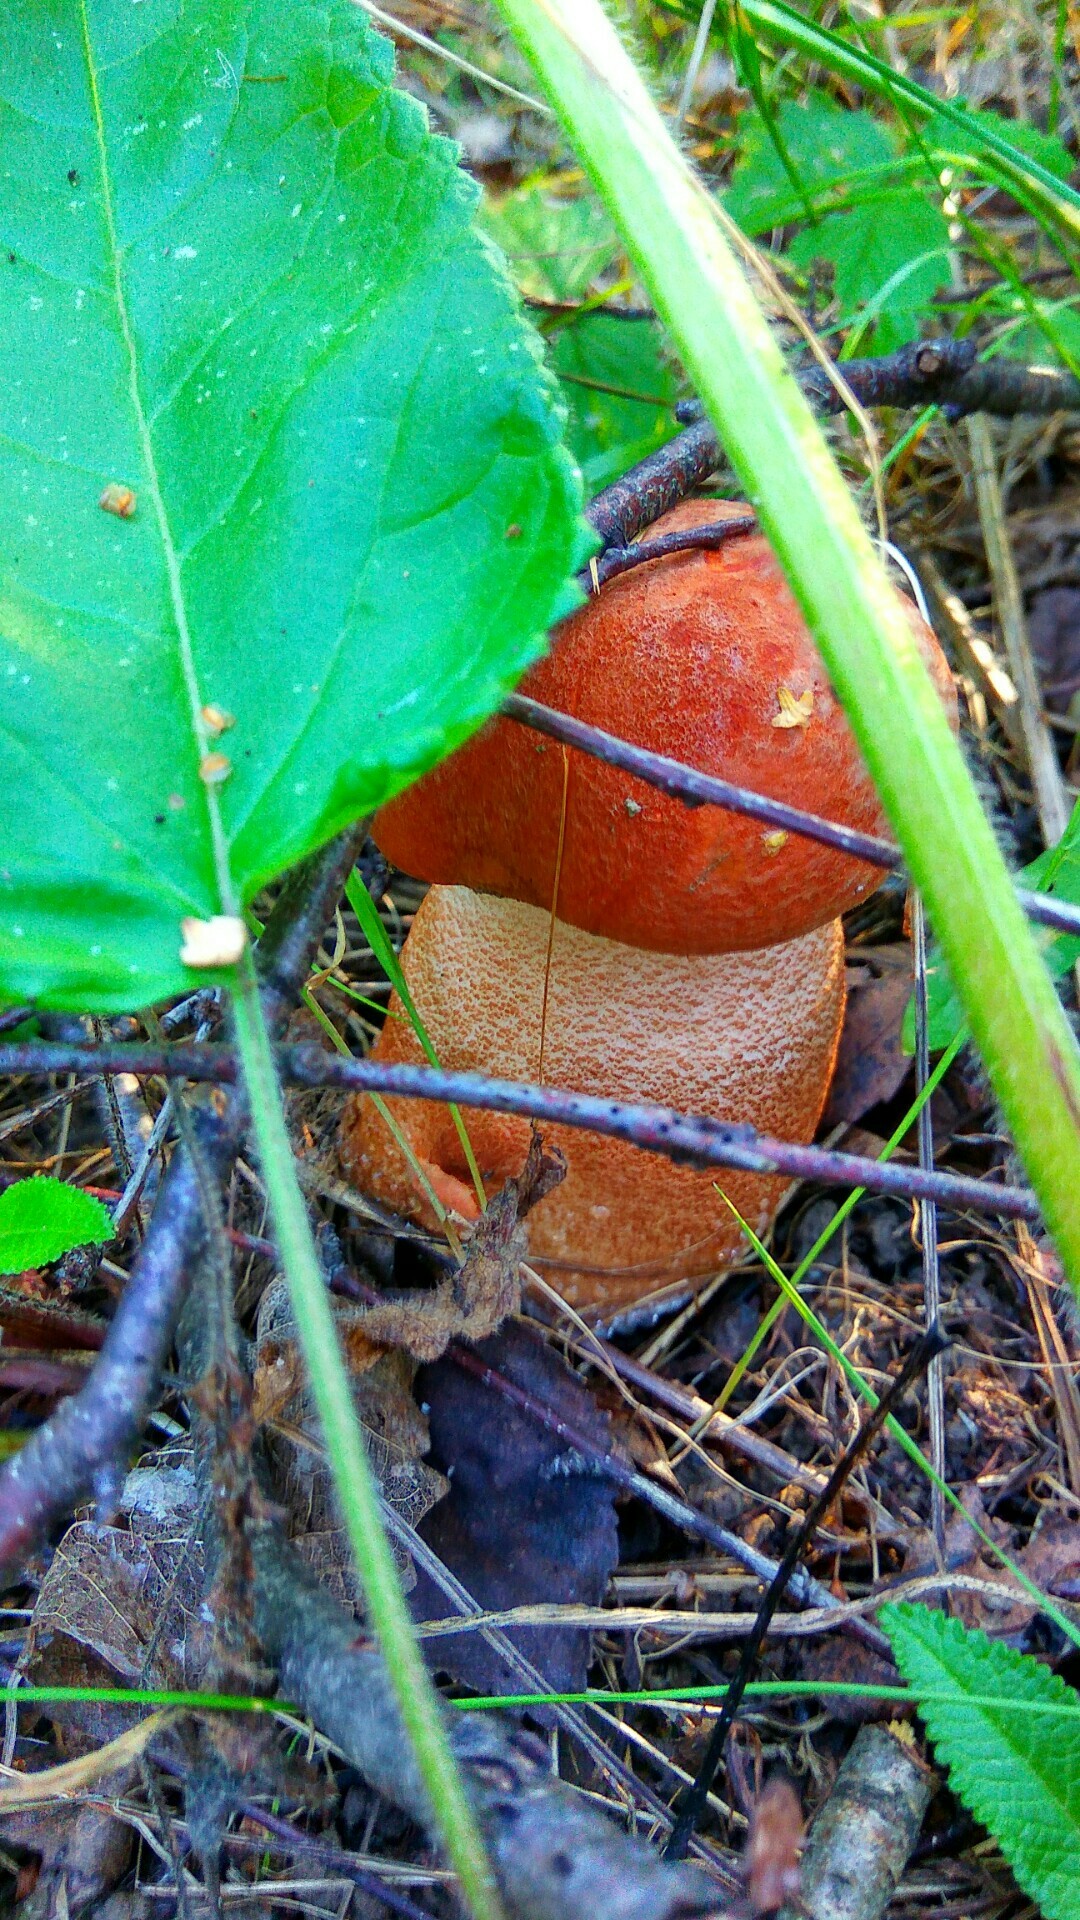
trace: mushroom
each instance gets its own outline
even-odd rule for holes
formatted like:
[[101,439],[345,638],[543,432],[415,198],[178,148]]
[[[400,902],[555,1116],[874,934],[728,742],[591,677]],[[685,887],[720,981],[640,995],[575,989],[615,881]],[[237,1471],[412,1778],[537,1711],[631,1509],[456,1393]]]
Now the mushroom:
[[[844,1006],[843,937],[838,921],[763,950],[715,955],[657,954],[555,922],[544,1012],[551,917],[536,907],[454,886],[431,888],[416,915],[401,956],[405,977],[441,1065],[611,1097],[678,1107],[806,1141],[813,1137],[831,1077]],[[569,1302],[606,1315],[674,1283],[702,1277],[730,1263],[742,1238],[724,1194],[758,1232],[766,1230],[787,1185],[787,1178],[695,1170],[619,1140],[554,1124],[543,1133],[566,1157],[566,1178],[527,1217],[529,1255]],[[414,1221],[437,1224],[413,1169],[368,1098],[350,1098],[343,1117],[341,1149],[345,1169],[358,1186]],[[468,1220],[477,1218],[477,1201],[448,1109],[438,1101],[391,1099],[387,1103],[440,1202]],[[528,1120],[467,1108],[464,1121],[489,1195],[523,1167],[530,1138]],[[373,1058],[421,1064],[425,1055],[395,994]]]
[[[717,551],[692,550],[647,562],[617,577],[559,628],[552,652],[525,678],[523,692],[629,741],[863,831],[880,832],[885,823],[874,788],[805,622],[763,535],[735,536]],[[692,809],[616,769],[571,750],[557,913],[574,926],[643,948],[704,954],[766,947],[831,922],[877,886],[879,872],[848,855],[715,807]],[[468,885],[544,907],[551,905],[563,799],[564,765],[561,749],[509,720],[499,718],[431,773],[379,811],[374,836],[391,862],[422,880]],[[913,636],[955,724],[955,695],[946,661],[929,626],[905,599]],[[732,503],[686,501],[655,524],[649,538],[747,511]]]

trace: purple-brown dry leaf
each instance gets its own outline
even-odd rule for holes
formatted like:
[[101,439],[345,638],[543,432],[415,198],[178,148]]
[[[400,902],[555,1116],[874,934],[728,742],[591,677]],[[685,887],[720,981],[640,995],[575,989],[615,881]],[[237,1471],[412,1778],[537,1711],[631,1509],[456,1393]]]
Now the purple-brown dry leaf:
[[[449,1355],[418,1374],[415,1391],[428,1414],[431,1437],[430,1462],[450,1478],[450,1493],[424,1520],[420,1532],[462,1583],[487,1610],[543,1603],[599,1605],[619,1555],[611,1486],[579,1452]],[[516,1319],[469,1351],[606,1451],[611,1445],[608,1423],[577,1378],[531,1327]],[[522,1691],[521,1680],[476,1631],[427,1642],[428,1663],[484,1694]],[[584,1630],[529,1626],[512,1629],[509,1636],[556,1690],[576,1691],[586,1684],[590,1635]],[[433,1581],[420,1568],[410,1602],[417,1620],[446,1618],[453,1610]]]

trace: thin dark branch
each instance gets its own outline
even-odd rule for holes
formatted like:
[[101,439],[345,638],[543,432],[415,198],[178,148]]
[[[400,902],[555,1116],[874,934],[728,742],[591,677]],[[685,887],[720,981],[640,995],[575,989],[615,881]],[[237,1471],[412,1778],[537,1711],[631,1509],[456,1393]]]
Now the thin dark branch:
[[637,534],[701,485],[715,469],[719,458],[718,442],[710,421],[697,421],[596,496],[586,510],[586,516],[600,538],[603,548],[627,546]]
[[[727,1167],[751,1173],[774,1174],[896,1195],[904,1200],[929,1198],[956,1210],[969,1208],[1037,1222],[1041,1217],[1035,1195],[1020,1188],[774,1139],[749,1126],[644,1103],[631,1103],[472,1073],[346,1057],[310,1044],[279,1048],[278,1067],[285,1085],[307,1088],[330,1087],[414,1099],[431,1099],[517,1115],[604,1134],[700,1168]],[[236,1080],[238,1066],[232,1050],[220,1044],[167,1046],[116,1044],[98,1047],[41,1042],[0,1046],[0,1074],[109,1071],[226,1083]]]
[[[936,403],[952,421],[977,411],[1009,419],[1023,413],[1040,415],[1080,409],[1080,383],[1068,370],[1026,365],[999,356],[977,363],[974,342],[943,337],[910,344],[888,355],[837,363],[837,373],[859,403],[868,407],[916,408]],[[825,413],[837,414],[848,404],[819,361],[805,358],[794,371],[808,398]],[[699,403],[689,402],[676,409],[677,417],[694,422],[701,416]]]
[[[637,778],[691,808],[712,805],[756,819],[769,826],[797,833],[886,870],[899,870],[903,864],[899,849],[883,838],[855,830],[715,776],[698,771],[674,759],[634,745],[570,715],[555,710],[519,692],[505,696],[500,712],[507,718],[583,752]],[[1080,912],[1075,927],[1080,933]]]
[[[897,406],[905,409],[937,403],[952,414],[968,410],[956,398],[974,367],[976,348],[972,341],[944,337],[910,344],[889,355],[838,363],[837,373],[859,403],[868,407]],[[801,363],[796,374],[809,399],[827,413],[841,413],[847,404],[820,363],[809,358]]]
[[684,1858],[691,1837],[704,1810],[732,1726],[759,1657],[770,1624],[803,1553],[849,1477],[913,1381],[949,1343],[936,1322],[918,1337],[902,1368],[841,1457],[793,1534],[759,1606],[752,1630],[742,1648],[739,1663],[710,1736],[706,1752],[692,1787],[688,1790],[663,1854],[672,1861]]
[[[1080,384],[1068,371],[1022,366],[1001,357],[976,364],[973,342],[943,338],[914,343],[890,355],[842,363],[837,370],[855,398],[866,406],[920,407],[937,403],[951,420],[978,411],[1005,417],[1080,409]],[[684,431],[596,496],[586,512],[604,547],[628,545],[637,534],[703,483],[722,461],[719,440],[695,401],[678,407],[676,416],[690,423]],[[817,361],[804,360],[794,371],[810,400],[826,413],[839,413],[846,403]]]
[[310,1861],[322,1868],[340,1874],[355,1886],[399,1916],[399,1920],[432,1920],[431,1913],[377,1873],[361,1866],[342,1848],[305,1833],[279,1815],[253,1801],[244,1799],[237,1803],[237,1812],[250,1822],[254,1822],[281,1842],[294,1858]]
[[[50,1531],[89,1495],[110,1505],[153,1400],[172,1340],[185,1283],[204,1238],[202,1194],[197,1170],[182,1145],[175,1152],[142,1246],[88,1382],[28,1437],[22,1449],[0,1470],[0,1572],[9,1579]],[[268,1018],[279,1028],[334,908],[360,840],[359,830],[340,836],[286,885],[260,944]],[[240,1097],[210,1101],[191,1116],[206,1165],[216,1179],[223,1179],[243,1138],[244,1110]]]
[[952,419],[978,412],[1006,418],[1024,414],[1043,415],[1080,409],[1080,382],[1067,370],[1018,364],[1002,356],[975,365],[944,393],[944,408]]
[[[887,840],[848,827],[697,770],[675,760],[628,743],[602,730],[517,693],[505,697],[501,710],[503,715],[617,768],[691,807],[715,805],[808,838],[885,870],[903,872],[904,863],[899,849]],[[1017,886],[1017,898],[1031,920],[1064,932],[1080,936],[1080,906]]]
[[755,532],[759,524],[753,514],[730,517],[680,531],[672,531],[651,540],[637,541],[630,546],[609,546],[596,561],[578,576],[586,591],[596,591],[611,579],[649,562],[682,552],[696,550],[716,551],[734,538]]

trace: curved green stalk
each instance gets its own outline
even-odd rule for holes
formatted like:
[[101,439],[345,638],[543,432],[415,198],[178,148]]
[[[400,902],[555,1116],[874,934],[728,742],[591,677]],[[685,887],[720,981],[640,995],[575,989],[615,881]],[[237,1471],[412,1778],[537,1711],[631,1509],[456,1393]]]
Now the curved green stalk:
[[599,0],[499,0],[500,9],[540,74],[578,155],[610,209],[800,600],[928,910],[987,1068],[1074,1287],[1080,1292],[1080,1054],[1017,902],[1008,875],[909,629],[816,422],[785,365],[711,201],[686,166]]
[[343,1520],[360,1577],[370,1618],[389,1672],[405,1731],[418,1765],[446,1854],[457,1872],[464,1901],[475,1920],[503,1920],[502,1910],[484,1847],[442,1719],[439,1703],[421,1656],[380,1512],[378,1491],[364,1447],[339,1342],[284,1121],[280,1089],[250,956],[238,968],[232,998],[234,1025],[280,1255]]

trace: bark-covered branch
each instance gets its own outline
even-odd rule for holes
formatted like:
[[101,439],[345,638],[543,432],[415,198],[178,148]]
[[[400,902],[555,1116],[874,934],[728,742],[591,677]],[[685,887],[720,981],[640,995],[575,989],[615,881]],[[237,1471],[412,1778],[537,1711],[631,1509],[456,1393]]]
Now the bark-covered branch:
[[[743,1123],[728,1122],[651,1104],[625,1102],[470,1072],[451,1071],[341,1055],[314,1044],[281,1046],[277,1051],[278,1070],[285,1085],[309,1089],[329,1087],[410,1099],[430,1099],[556,1123],[613,1137],[699,1168],[728,1167],[755,1174],[786,1174],[791,1178],[933,1201],[958,1210],[968,1208],[1031,1221],[1042,1219],[1037,1199],[1030,1191],[1005,1184],[779,1140]],[[226,1083],[235,1081],[239,1064],[230,1047],[220,1044],[161,1046],[114,1043],[96,1047],[41,1042],[18,1049],[19,1067],[8,1064],[15,1050],[0,1046],[0,1072],[112,1071]]]
[[[856,400],[864,406],[910,408],[937,404],[951,420],[979,411],[1009,418],[1025,413],[1041,414],[1080,409],[1080,382],[1065,370],[1023,365],[1000,357],[976,364],[974,343],[943,338],[913,343],[890,355],[844,362],[836,370]],[[676,409],[679,417],[689,423],[683,432],[595,497],[586,512],[604,547],[622,547],[707,479],[723,458],[718,438],[695,401]],[[794,370],[809,399],[824,413],[840,413],[848,402],[819,363],[808,359]]]

